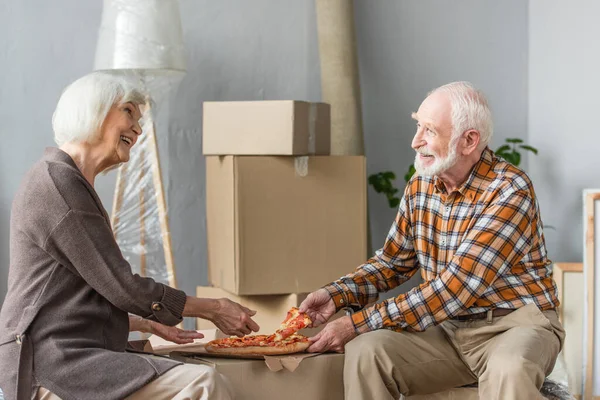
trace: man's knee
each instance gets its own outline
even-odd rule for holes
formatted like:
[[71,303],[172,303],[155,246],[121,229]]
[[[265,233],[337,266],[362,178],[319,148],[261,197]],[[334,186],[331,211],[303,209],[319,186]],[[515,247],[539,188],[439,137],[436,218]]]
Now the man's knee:
[[545,377],[544,369],[537,363],[524,357],[520,354],[508,353],[496,354],[489,359],[484,374],[488,376],[493,380],[502,380],[506,379],[516,381],[529,380],[539,387],[542,385]]
[[351,362],[369,361],[369,362],[374,360],[374,355],[388,355],[387,347],[389,346],[389,342],[385,336],[389,334],[398,334],[387,331],[379,330],[359,335],[345,346],[345,361],[351,360]]

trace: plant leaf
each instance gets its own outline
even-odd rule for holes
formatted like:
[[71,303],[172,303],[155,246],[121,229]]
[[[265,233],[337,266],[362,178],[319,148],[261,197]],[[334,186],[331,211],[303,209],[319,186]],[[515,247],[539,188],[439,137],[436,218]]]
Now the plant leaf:
[[391,180],[395,180],[396,179],[396,175],[391,171],[385,171],[387,172],[383,172],[382,175],[385,179]]
[[537,155],[539,150],[531,146],[527,145],[520,145],[519,147],[525,150],[531,151],[532,152]]
[[516,151],[513,152],[514,160],[516,162],[512,163],[516,166],[518,166],[520,165],[521,157],[520,153]]
[[501,146],[494,152],[498,155],[505,152],[505,151],[510,150],[510,146],[505,144]]
[[518,138],[507,138],[506,141],[508,143],[523,143],[523,140]]
[[368,181],[369,184],[374,185],[378,182],[379,182],[379,174],[373,174],[369,176]]
[[503,157],[506,161],[514,165],[515,163],[514,157],[514,153],[510,152],[510,153],[508,152],[504,154]]
[[400,199],[395,197],[390,199],[388,201],[391,208],[397,208],[399,206],[400,200]]
[[411,181],[410,180],[412,176],[413,176],[416,171],[414,166],[412,163],[409,167],[408,171],[404,176],[404,178],[405,182]]

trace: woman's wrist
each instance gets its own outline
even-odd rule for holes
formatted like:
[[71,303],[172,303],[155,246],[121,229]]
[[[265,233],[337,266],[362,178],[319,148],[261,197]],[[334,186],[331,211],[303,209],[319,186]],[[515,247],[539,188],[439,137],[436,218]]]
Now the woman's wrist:
[[136,331],[146,333],[152,333],[153,329],[150,321],[138,316],[134,315],[129,315],[130,332]]
[[199,298],[191,296],[187,296],[186,303],[184,307],[183,314],[184,317],[193,317],[205,319],[209,320],[213,320],[215,316],[219,311],[221,307],[219,299]]

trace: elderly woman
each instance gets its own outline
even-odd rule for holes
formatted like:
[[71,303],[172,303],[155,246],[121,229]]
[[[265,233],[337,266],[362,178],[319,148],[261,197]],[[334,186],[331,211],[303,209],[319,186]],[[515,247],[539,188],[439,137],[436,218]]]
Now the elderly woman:
[[60,148],[48,148],[42,157],[27,174],[14,199],[10,227],[10,264],[8,290],[0,315],[0,385],[6,399],[181,399],[229,399],[231,395],[229,387],[215,370],[206,366],[181,364],[167,358],[126,352],[129,330],[151,332],[180,343],[189,342],[200,334],[173,328],[185,316],[209,319],[226,334],[243,335],[259,329],[251,317],[255,312],[226,299],[203,299],[188,296],[183,292],[133,273],[114,239],[108,216],[94,188],[95,177],[102,171],[129,160],[131,150],[142,133],[139,122],[145,97],[124,79],[101,73],[93,73],[73,82],[62,94],[53,117],[55,140]]

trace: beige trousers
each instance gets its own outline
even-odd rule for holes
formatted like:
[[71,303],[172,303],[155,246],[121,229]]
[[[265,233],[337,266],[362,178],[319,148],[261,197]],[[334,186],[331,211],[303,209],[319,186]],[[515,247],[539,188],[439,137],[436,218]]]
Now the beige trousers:
[[[351,400],[384,399],[398,399],[402,396],[427,395],[478,382],[479,398],[487,400],[530,400],[543,398],[539,392],[546,376],[551,372],[564,340],[565,333],[554,310],[542,312],[534,305],[527,305],[506,316],[486,320],[464,321],[449,320],[422,333],[396,332],[384,329],[361,335],[347,344],[344,371],[345,398]],[[429,396],[419,396],[414,398],[425,399]]]
[[[171,369],[136,392],[126,398],[128,400],[145,400],[149,399],[158,400],[164,399],[165,400],[228,400],[234,398],[233,390],[225,378],[214,369],[208,366],[191,364],[184,364]],[[35,400],[61,400],[59,397],[42,387],[39,387]]]

